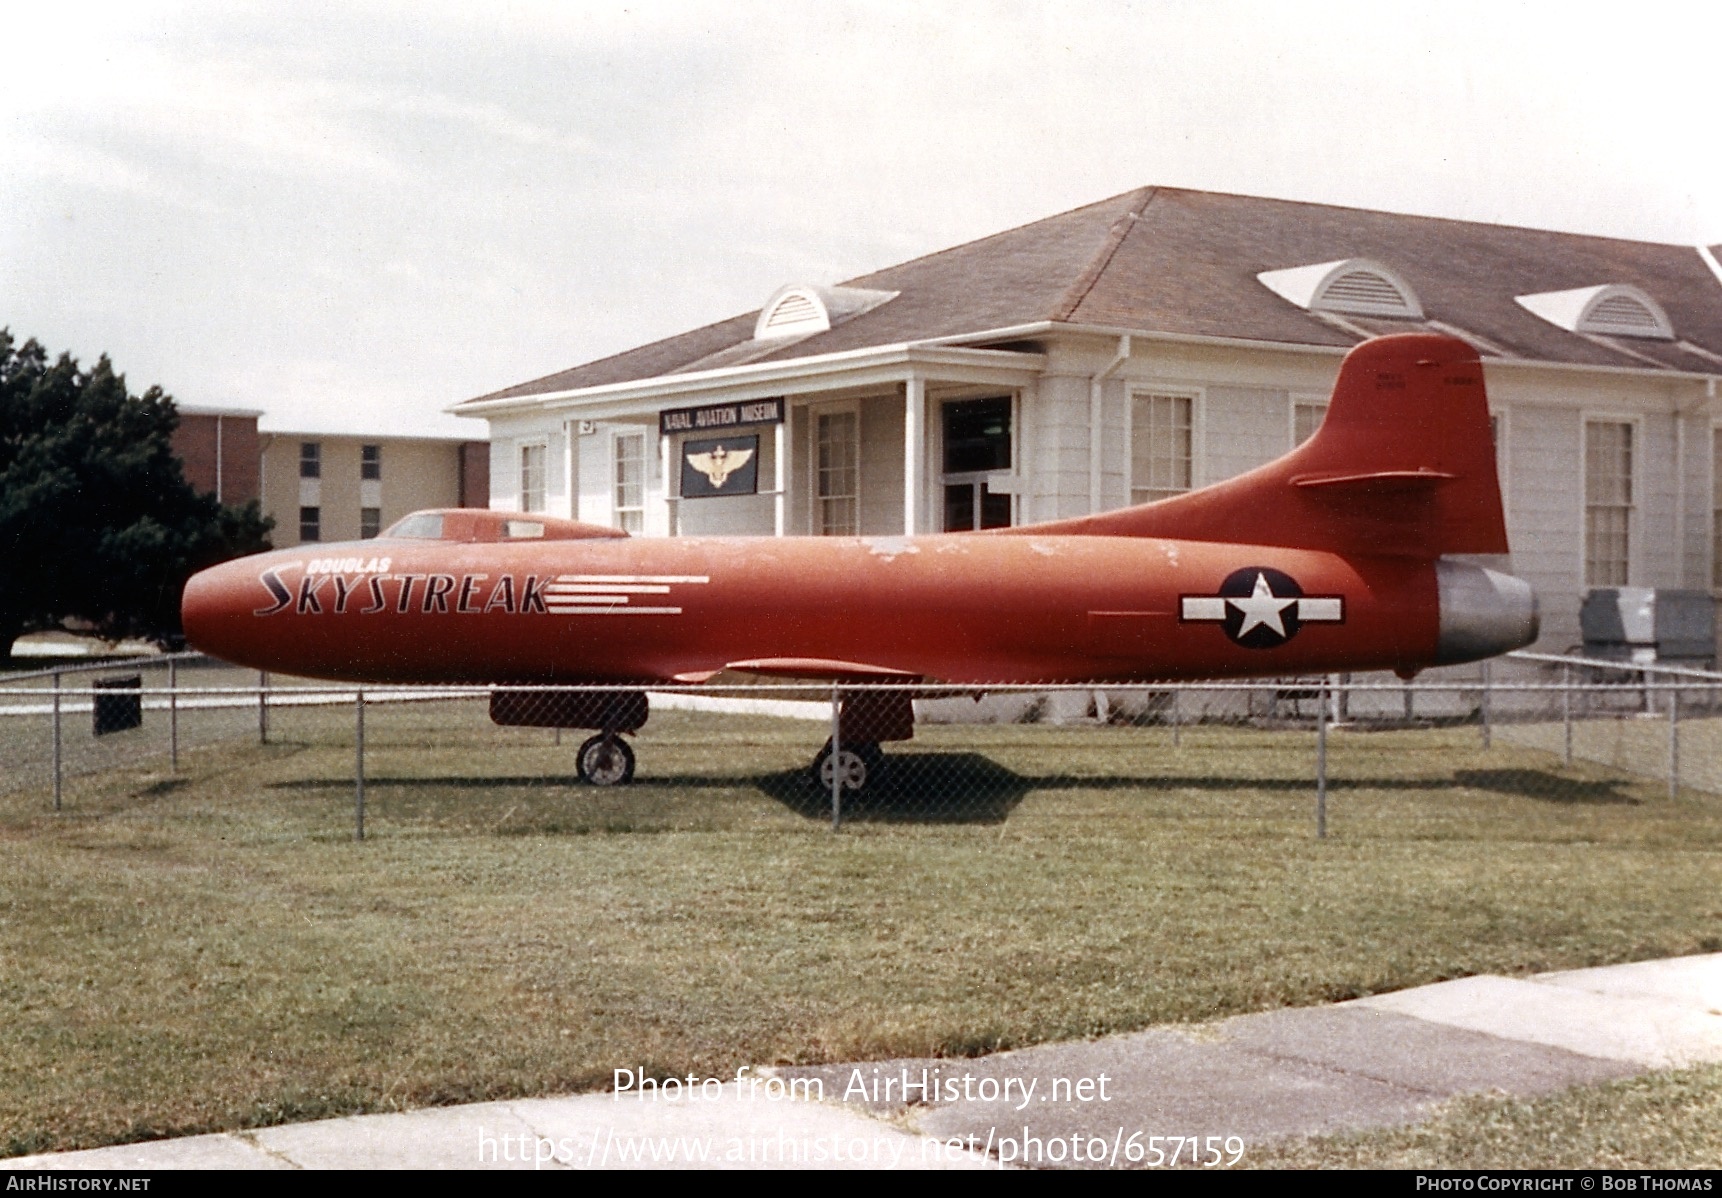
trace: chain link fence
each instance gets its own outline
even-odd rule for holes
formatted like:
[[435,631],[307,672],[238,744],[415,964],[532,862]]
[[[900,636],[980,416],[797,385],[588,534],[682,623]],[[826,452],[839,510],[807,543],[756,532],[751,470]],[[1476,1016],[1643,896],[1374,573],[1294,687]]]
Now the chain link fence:
[[0,677],[0,793],[66,810],[99,810],[109,793],[175,786],[185,770],[229,769],[264,798],[323,802],[362,839],[370,802],[385,801],[389,820],[445,819],[453,799],[501,827],[570,831],[690,826],[729,819],[762,796],[802,818],[830,822],[1004,822],[1032,795],[1041,809],[1132,818],[1132,811],[1196,809],[1241,791],[1274,796],[1285,814],[1325,836],[1336,792],[1467,786],[1589,803],[1654,780],[1674,799],[1722,794],[1722,673],[1519,653],[1470,669],[1433,672],[1418,679],[1335,676],[1153,686],[912,686],[777,682],[629,691],[598,687],[352,687],[270,677],[190,654],[62,667]]

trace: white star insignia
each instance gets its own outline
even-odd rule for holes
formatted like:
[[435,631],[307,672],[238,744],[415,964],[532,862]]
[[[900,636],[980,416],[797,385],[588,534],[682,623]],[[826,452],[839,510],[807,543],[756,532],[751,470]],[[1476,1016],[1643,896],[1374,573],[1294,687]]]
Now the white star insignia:
[[1269,628],[1283,640],[1287,635],[1282,617],[1285,610],[1298,602],[1296,597],[1278,597],[1274,595],[1264,574],[1258,572],[1251,595],[1245,598],[1228,597],[1227,601],[1245,617],[1236,635],[1242,637],[1258,626]]

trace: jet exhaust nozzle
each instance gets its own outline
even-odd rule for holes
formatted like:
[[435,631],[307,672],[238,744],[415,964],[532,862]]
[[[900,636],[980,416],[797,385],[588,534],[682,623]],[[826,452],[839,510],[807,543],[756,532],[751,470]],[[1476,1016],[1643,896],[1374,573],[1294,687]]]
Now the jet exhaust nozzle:
[[1436,563],[1439,609],[1439,631],[1435,663],[1440,666],[1482,660],[1534,643],[1539,633],[1539,610],[1536,594],[1527,582],[1512,575],[1465,562],[1439,558]]

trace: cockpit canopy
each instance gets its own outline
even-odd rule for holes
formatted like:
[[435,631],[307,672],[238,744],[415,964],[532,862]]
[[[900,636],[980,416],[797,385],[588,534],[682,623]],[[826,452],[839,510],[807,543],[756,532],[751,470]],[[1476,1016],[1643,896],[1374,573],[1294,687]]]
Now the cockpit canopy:
[[442,509],[415,512],[401,519],[381,534],[381,538],[459,542],[495,542],[541,540],[613,539],[629,536],[624,530],[534,513],[515,513],[476,509]]

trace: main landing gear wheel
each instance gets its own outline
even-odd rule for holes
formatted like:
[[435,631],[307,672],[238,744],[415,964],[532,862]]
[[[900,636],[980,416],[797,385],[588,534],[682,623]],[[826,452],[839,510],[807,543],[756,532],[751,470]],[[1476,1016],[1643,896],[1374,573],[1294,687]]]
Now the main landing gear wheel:
[[839,749],[834,763],[830,745],[828,741],[816,757],[810,771],[813,782],[827,795],[832,791],[835,773],[839,778],[843,792],[857,793],[865,789],[876,776],[884,757],[876,744],[864,742],[853,747],[845,745]]
[[630,746],[618,736],[601,734],[587,739],[579,748],[576,759],[578,776],[582,781],[601,786],[619,785],[631,781],[635,768],[635,756]]

